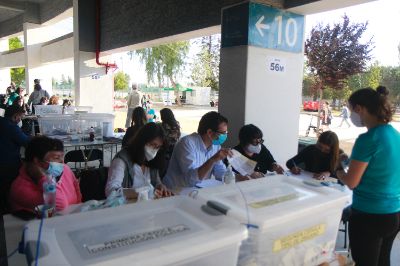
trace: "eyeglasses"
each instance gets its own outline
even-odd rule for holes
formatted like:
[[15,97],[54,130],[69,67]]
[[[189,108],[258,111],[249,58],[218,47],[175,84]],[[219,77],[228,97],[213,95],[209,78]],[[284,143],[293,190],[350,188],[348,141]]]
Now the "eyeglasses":
[[215,133],[220,134],[228,134],[228,131],[225,132],[215,131]]
[[263,144],[264,142],[265,141],[261,138],[262,139],[257,139],[252,141],[251,144],[254,145]]

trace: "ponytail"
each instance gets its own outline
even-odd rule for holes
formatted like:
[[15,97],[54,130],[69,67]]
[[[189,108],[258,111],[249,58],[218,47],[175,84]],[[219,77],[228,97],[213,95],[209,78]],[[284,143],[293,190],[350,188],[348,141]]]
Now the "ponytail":
[[365,107],[370,114],[376,116],[379,121],[387,124],[391,121],[394,111],[388,99],[389,92],[386,87],[382,86],[378,86],[376,90],[374,90],[371,88],[364,88],[356,91],[349,97],[349,102],[353,109],[357,105]]

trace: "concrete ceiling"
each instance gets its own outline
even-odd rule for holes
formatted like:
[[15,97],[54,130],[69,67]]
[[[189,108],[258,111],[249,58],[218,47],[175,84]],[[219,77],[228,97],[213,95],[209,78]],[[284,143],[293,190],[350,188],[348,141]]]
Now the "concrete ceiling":
[[[72,7],[73,3],[73,0],[0,0],[0,38],[20,32],[24,29],[22,26],[24,22],[28,22],[41,24],[48,21]],[[285,9],[302,14],[310,14],[330,10],[337,8],[368,2],[373,0],[251,0],[253,1],[268,4],[276,7]],[[122,3],[125,1],[132,1],[135,5],[141,3],[146,2],[148,6],[158,5],[160,0],[121,0],[116,2]],[[243,0],[216,0],[214,1],[223,3],[228,2],[232,4],[243,2]],[[175,4],[180,2],[184,3],[188,0],[173,0]],[[106,0],[102,0],[102,2],[107,2]],[[86,0],[78,0],[81,1],[88,1]],[[92,0],[91,3],[95,2]]]
[[29,9],[35,8],[33,9],[39,10],[39,5],[45,2],[47,0],[0,0],[0,22],[5,21],[23,14]]

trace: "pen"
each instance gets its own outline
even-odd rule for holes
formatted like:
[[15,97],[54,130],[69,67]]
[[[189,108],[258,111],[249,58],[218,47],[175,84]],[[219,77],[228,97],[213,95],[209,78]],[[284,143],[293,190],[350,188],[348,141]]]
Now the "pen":
[[292,159],[293,166],[297,168],[297,166],[294,160]]

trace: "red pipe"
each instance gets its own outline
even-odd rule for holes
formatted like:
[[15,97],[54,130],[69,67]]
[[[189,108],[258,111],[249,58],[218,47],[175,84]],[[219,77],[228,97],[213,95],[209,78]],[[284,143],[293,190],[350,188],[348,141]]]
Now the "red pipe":
[[109,68],[116,69],[119,67],[114,63],[115,64],[108,63],[104,63],[100,62],[99,58],[100,56],[100,1],[102,0],[96,0],[96,46],[95,50],[96,48],[95,54],[96,52],[96,61],[97,65],[105,66],[106,68],[106,75],[108,72]]

